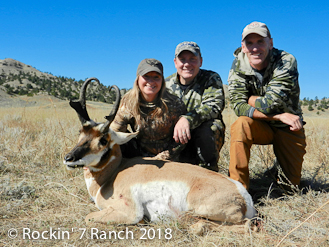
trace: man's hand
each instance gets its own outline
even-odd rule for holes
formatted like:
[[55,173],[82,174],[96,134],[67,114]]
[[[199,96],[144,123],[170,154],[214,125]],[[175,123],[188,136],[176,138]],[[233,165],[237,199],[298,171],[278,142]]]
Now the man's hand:
[[174,135],[173,137],[177,144],[179,142],[183,144],[189,143],[188,142],[191,138],[190,128],[189,123],[187,119],[183,117],[181,117],[176,124],[174,130]]
[[297,131],[303,128],[303,124],[299,116],[289,113],[281,113],[283,114],[278,114],[273,116],[273,118],[279,120],[284,123],[290,126],[290,130],[293,131]]
[[[266,114],[259,112],[256,108],[253,114],[253,116],[254,119],[259,119],[267,121],[276,120],[278,120],[290,126],[290,130],[292,131],[296,131],[300,130],[303,126],[302,120],[301,120],[299,116],[289,113],[284,113],[272,115],[264,115]],[[256,99],[260,96],[250,96],[248,100],[248,104],[254,107],[255,107],[255,103]]]

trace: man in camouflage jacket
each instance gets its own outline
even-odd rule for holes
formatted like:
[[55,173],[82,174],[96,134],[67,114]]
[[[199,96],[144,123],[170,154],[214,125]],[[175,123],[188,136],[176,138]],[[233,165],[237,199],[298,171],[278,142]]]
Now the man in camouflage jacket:
[[235,57],[229,75],[229,96],[235,112],[239,118],[231,125],[230,163],[229,168],[230,177],[235,180],[240,181],[248,190],[249,186],[249,172],[248,165],[250,157],[250,149],[253,144],[267,145],[272,144],[278,162],[287,179],[288,184],[296,186],[300,184],[302,165],[306,145],[302,114],[299,104],[299,98],[300,90],[298,80],[297,62],[294,56],[284,51],[273,48],[273,40],[267,27],[264,23],[254,22],[245,27],[242,34],[242,46],[234,52]]
[[174,62],[177,72],[166,84],[169,91],[182,99],[187,108],[187,113],[181,116],[174,129],[174,137],[175,141],[186,145],[185,149],[180,153],[179,161],[200,165],[214,171],[218,171],[219,152],[224,142],[225,126],[221,116],[225,105],[225,100],[222,82],[220,76],[216,73],[212,71],[200,69],[202,65],[202,58],[199,46],[194,42],[182,42],[176,46]]

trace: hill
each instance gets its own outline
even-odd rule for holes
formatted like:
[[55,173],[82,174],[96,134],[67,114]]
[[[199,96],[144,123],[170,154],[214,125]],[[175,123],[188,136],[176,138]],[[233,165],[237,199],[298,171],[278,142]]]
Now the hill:
[[[78,99],[79,91],[84,81],[82,80],[76,81],[75,79],[59,76],[55,76],[47,72],[42,72],[31,66],[10,58],[0,60],[0,106],[6,107],[10,106],[11,107],[32,106],[41,105],[45,102],[49,105],[49,100],[56,102],[64,101],[66,102],[70,99]],[[304,114],[310,115],[316,117],[328,117],[329,113],[328,108],[329,102],[328,98],[318,99],[313,100],[304,98],[301,102]],[[88,101],[113,103],[115,96],[113,91],[109,92],[109,88],[102,84],[91,83],[88,88],[86,98]],[[230,108],[228,93],[228,85],[223,84],[226,100],[226,107]],[[121,89],[121,95],[125,94],[128,89]],[[167,80],[175,74],[173,74],[166,78]]]
[[[75,99],[79,97],[79,90],[84,81],[82,80],[76,81],[75,79],[59,76],[55,76],[47,72],[42,72],[31,66],[11,58],[0,60],[0,106],[7,107],[34,106],[39,104],[46,99],[47,103],[51,98],[53,101]],[[113,91],[109,93],[109,88],[101,84],[91,83],[88,88],[86,98],[90,101],[94,101],[112,103],[115,97]],[[227,98],[228,96],[227,89],[228,85],[224,85],[224,91]],[[124,95],[127,91],[127,89],[121,89],[121,95]],[[27,98],[33,96],[33,98]]]
[[[45,73],[38,70],[29,65],[27,65],[19,61],[9,58],[0,61],[0,88],[1,96],[6,98],[6,94],[11,96],[18,95],[25,95],[29,96],[40,95],[48,95],[60,99],[65,100],[78,98],[80,88],[84,81],[82,80],[76,81],[75,79],[59,76],[55,76],[49,73]],[[109,92],[109,88],[102,84],[98,85],[95,83],[91,83],[87,92],[87,100],[113,103],[114,97],[114,92]]]

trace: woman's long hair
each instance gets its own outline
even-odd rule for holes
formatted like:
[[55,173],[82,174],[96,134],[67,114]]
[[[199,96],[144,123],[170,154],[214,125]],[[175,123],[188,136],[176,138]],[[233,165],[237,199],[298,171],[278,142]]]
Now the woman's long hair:
[[[130,110],[132,114],[135,118],[137,123],[140,127],[141,123],[141,117],[142,113],[140,108],[142,99],[142,93],[138,85],[138,80],[139,76],[137,76],[134,82],[133,88],[123,97],[123,104],[126,104],[126,107]],[[167,100],[165,96],[167,96],[167,91],[164,78],[162,74],[162,83],[160,91],[158,93],[156,103],[158,100],[157,106],[153,111],[151,117],[156,119],[157,118],[162,118],[164,114],[168,113],[168,107],[166,103]]]

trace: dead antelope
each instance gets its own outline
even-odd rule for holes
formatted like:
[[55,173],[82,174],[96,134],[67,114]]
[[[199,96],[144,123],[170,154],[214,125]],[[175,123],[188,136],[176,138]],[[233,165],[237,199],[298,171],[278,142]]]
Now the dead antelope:
[[64,157],[64,163],[68,169],[83,167],[87,188],[96,205],[100,211],[89,213],[86,218],[87,223],[92,220],[96,222],[106,223],[110,222],[117,223],[136,224],[146,217],[151,221],[156,221],[167,217],[174,218],[185,212],[191,212],[196,215],[215,221],[238,223],[245,219],[254,217],[255,213],[251,196],[241,184],[223,175],[194,165],[163,160],[155,160],[139,157],[131,159],[122,158],[119,144],[123,144],[136,137],[138,133],[121,133],[111,130],[110,125],[118,109],[120,101],[120,92],[117,86],[113,86],[116,92],[116,101],[112,110],[105,123],[97,123],[89,118],[86,108],[85,96],[87,85],[93,80],[99,81],[95,78],[88,78],[81,88],[79,100],[70,101],[70,105],[75,109],[82,124],[82,128],[77,145]]

